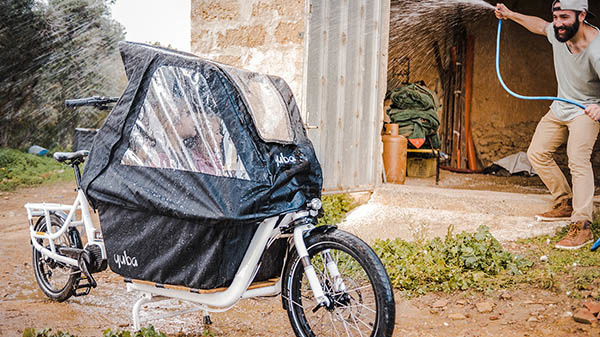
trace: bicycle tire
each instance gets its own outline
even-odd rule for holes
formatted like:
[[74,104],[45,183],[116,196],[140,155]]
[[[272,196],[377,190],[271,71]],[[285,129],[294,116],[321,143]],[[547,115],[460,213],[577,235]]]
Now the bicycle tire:
[[[285,269],[282,293],[283,306],[287,309],[289,320],[295,334],[300,337],[327,336],[360,336],[387,337],[393,335],[395,315],[395,304],[391,283],[382,262],[375,253],[364,241],[349,233],[339,230],[311,235],[305,241],[311,261],[327,297],[335,303],[333,308],[321,308],[314,312],[317,305],[304,274],[304,268],[295,250],[293,250]],[[342,278],[346,286],[346,291],[336,292],[331,285],[336,282],[329,277],[323,262],[323,254],[329,248],[331,256],[338,266]],[[351,264],[356,261],[356,265]]]
[[[51,299],[62,303],[73,295],[75,282],[80,276],[78,269],[44,256],[34,247],[32,247],[33,252],[32,257],[32,261],[35,277],[38,284],[43,293]],[[79,233],[74,229],[70,229],[61,236],[60,244],[80,249],[82,245],[79,237]],[[60,217],[53,214],[50,217],[51,226],[57,230],[60,229],[64,222]],[[37,232],[46,232],[46,224],[45,217],[40,217],[34,227]],[[36,239],[38,243],[45,247],[48,247],[48,240],[40,239]],[[62,278],[56,278],[57,282],[53,282],[52,278],[54,274],[62,274]]]

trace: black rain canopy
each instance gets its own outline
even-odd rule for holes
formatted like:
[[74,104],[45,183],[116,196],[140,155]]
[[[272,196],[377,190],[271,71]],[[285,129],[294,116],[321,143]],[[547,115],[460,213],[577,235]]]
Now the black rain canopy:
[[121,43],[121,53],[129,82],[125,91],[98,133],[83,174],[82,186],[94,204],[111,206],[219,226],[235,223],[254,223],[268,217],[297,210],[305,205],[308,200],[320,196],[322,181],[321,169],[302,123],[299,111],[289,86],[279,77],[260,74],[205,60],[193,55],[137,43]]

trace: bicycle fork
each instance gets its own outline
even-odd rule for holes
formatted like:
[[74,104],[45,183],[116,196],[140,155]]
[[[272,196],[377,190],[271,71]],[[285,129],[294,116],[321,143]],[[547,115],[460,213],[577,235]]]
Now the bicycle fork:
[[[323,288],[315,271],[314,267],[311,263],[307,248],[305,244],[303,236],[305,232],[314,227],[312,225],[298,226],[294,230],[294,244],[300,259],[303,265],[305,274],[308,280],[314,296],[318,303],[318,305],[313,311],[317,310],[321,307],[325,307],[329,309],[334,306],[329,297],[325,295]],[[322,251],[323,262],[334,283],[332,286],[335,292],[343,292],[347,289],[341,276],[336,263],[332,257],[329,249]]]

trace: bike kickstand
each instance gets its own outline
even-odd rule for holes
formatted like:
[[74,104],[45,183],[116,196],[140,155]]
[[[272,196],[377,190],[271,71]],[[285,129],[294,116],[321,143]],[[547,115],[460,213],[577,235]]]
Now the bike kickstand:
[[207,326],[212,325],[212,321],[209,314],[207,310],[204,310],[204,314],[203,319],[204,325]]

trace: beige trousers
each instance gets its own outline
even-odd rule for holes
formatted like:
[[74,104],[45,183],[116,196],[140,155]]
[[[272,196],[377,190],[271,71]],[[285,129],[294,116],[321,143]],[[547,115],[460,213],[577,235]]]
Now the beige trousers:
[[[564,199],[572,196],[573,212],[571,218],[571,222],[584,221],[592,221],[594,186],[594,176],[591,161],[591,154],[600,128],[600,124],[594,121],[586,115],[581,115],[569,121],[559,121],[551,110],[539,121],[527,153],[530,162],[554,198],[554,203],[557,204]],[[572,178],[572,190],[564,175],[554,160],[552,154],[566,141],[567,143],[568,164]]]

